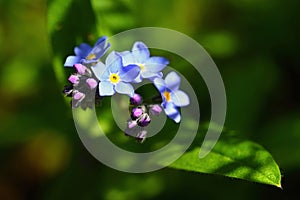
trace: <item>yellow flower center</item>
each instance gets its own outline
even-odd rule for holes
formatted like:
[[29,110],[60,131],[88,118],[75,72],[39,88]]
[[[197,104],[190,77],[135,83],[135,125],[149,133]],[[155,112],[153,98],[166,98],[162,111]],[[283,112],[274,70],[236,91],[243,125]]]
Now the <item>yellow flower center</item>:
[[114,74],[111,74],[109,78],[111,82],[115,84],[119,82],[120,80],[120,78],[118,74],[112,73]]
[[96,58],[96,54],[89,54],[86,58],[87,60],[91,60]]
[[145,68],[146,67],[142,64],[136,64],[141,68],[139,69],[144,70]]
[[167,102],[171,100],[171,96],[170,92],[166,91],[165,90],[163,94]]

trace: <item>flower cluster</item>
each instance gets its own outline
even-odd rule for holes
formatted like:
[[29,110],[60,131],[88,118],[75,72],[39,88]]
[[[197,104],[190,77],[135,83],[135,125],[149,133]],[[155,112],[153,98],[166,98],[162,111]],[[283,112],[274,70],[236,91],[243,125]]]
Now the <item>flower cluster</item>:
[[[107,56],[104,63],[100,60],[106,53],[110,47],[106,37],[101,37],[93,47],[83,43],[74,49],[75,55],[68,56],[64,64],[65,67],[74,67],[76,72],[70,75],[68,79],[71,85],[65,86],[63,93],[72,98],[72,108],[82,107],[84,109],[91,107],[94,99],[88,99],[91,95],[95,96],[96,100],[100,100],[106,96],[111,96],[116,93],[128,95],[130,98],[131,115],[125,133],[126,135],[134,137],[141,142],[145,140],[147,132],[146,127],[151,121],[151,117],[159,115],[163,110],[168,117],[177,123],[181,122],[180,107],[187,106],[190,102],[188,95],[179,89],[181,78],[176,72],[171,72],[163,78],[163,74],[162,70],[170,63],[166,58],[157,56],[151,56],[148,48],[144,43],[139,41],[134,43],[131,51],[122,51],[124,52],[111,51]],[[155,86],[159,93],[158,101],[147,102],[143,102],[143,98],[135,92],[133,84],[142,82],[145,79],[150,80]]]

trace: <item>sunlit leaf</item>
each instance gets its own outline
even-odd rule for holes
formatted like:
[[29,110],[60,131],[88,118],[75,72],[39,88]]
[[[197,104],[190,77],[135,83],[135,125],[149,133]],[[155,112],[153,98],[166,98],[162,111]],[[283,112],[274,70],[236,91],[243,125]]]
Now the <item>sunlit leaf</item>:
[[196,148],[186,153],[179,159],[172,164],[171,167],[179,169],[204,173],[224,175],[224,176],[256,182],[273,185],[281,188],[281,177],[280,170],[270,154],[261,146],[253,142],[245,140],[241,140],[236,138],[227,138],[225,139],[220,139],[211,152],[205,158],[199,158],[199,154],[200,148]]

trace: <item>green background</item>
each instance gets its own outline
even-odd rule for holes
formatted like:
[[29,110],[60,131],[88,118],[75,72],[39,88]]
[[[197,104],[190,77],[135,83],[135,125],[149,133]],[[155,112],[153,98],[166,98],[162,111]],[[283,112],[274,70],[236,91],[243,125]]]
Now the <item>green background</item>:
[[[160,199],[268,199],[296,199],[300,175],[300,161],[299,146],[300,142],[299,83],[300,65],[298,31],[300,1],[295,0],[282,1],[278,0],[172,0],[148,0],[144,1],[132,0],[99,0],[85,1],[75,0],[71,7],[67,7],[71,0],[46,2],[39,0],[0,0],[0,119],[1,123],[0,132],[0,199]],[[209,175],[166,168],[158,171],[145,174],[128,174],[108,168],[92,157],[83,146],[74,127],[71,110],[61,92],[64,82],[53,69],[53,57],[59,53],[65,56],[72,54],[73,47],[83,41],[93,44],[100,35],[112,35],[124,30],[145,26],[157,26],[177,30],[197,40],[207,51],[215,61],[223,77],[228,99],[228,108],[225,126],[240,136],[255,141],[267,149],[277,162],[283,175],[282,190],[276,187],[213,175]],[[201,111],[201,120],[209,119],[209,100],[205,87],[201,85],[198,89]],[[75,20],[61,21],[60,25],[48,23],[53,21],[47,17],[47,11],[51,8],[57,18],[64,19],[63,10],[68,9],[68,18]],[[67,30],[56,37],[49,34],[60,30]],[[191,72],[181,67],[181,72],[188,77]],[[199,80],[190,80],[195,84],[199,84]],[[92,8],[96,15],[88,11]],[[122,134],[113,137],[124,137]]]

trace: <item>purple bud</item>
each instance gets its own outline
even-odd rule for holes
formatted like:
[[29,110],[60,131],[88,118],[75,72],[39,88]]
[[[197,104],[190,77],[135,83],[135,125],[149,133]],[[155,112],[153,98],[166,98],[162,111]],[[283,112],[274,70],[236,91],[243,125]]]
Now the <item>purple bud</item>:
[[160,105],[156,104],[154,106],[153,104],[150,108],[150,112],[151,114],[156,116],[160,114],[162,111],[162,109]]
[[87,69],[87,67],[81,64],[74,64],[74,67],[79,74],[84,75]]
[[72,97],[73,87],[73,85],[66,85],[65,87],[64,85],[63,93],[68,97]]
[[146,130],[143,130],[139,132],[136,137],[137,140],[142,143],[143,142],[145,141],[147,132]]
[[81,101],[85,96],[86,95],[78,91],[74,91],[73,99],[76,100],[77,100]]
[[144,127],[148,125],[151,121],[150,116],[146,113],[142,114],[142,116],[136,121],[138,121],[138,125],[142,127]]
[[79,78],[77,75],[72,75],[67,79],[73,84],[78,84],[80,79]]
[[136,126],[137,124],[137,122],[135,121],[129,121],[128,124],[128,128],[130,129]]
[[141,107],[137,107],[133,109],[132,108],[131,117],[133,120],[134,120],[140,117],[144,112],[144,111]]
[[95,88],[97,88],[95,87],[99,84],[98,83],[94,78],[88,78],[86,81],[87,84],[91,90]]
[[135,93],[130,99],[130,103],[133,105],[138,105],[142,103],[142,97],[138,94]]

